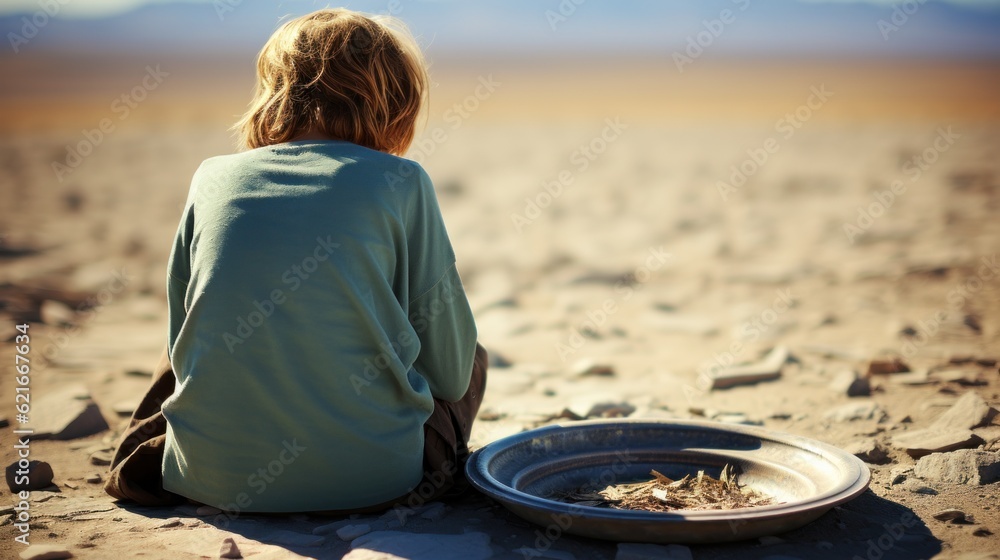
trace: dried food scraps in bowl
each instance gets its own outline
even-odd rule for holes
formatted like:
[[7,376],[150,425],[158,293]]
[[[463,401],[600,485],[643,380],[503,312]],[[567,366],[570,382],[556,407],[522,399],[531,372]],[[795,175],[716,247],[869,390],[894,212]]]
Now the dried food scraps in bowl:
[[772,497],[740,485],[734,468],[728,464],[723,467],[719,479],[715,479],[700,469],[694,477],[687,475],[676,481],[652,469],[650,475],[654,478],[650,481],[610,485],[603,488],[585,487],[575,490],[553,494],[550,499],[581,506],[602,507],[617,509],[663,512],[679,510],[726,510],[778,504]]

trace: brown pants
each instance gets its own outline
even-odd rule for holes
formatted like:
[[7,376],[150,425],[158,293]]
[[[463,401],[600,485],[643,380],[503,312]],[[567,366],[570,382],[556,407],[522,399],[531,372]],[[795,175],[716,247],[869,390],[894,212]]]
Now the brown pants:
[[[118,499],[133,501],[141,505],[155,506],[185,503],[188,499],[164,489],[162,483],[162,465],[165,444],[166,422],[161,410],[162,403],[174,392],[175,376],[165,349],[154,372],[152,384],[133,414],[129,424],[119,441],[105,486],[105,492]],[[486,383],[487,354],[484,348],[477,344],[471,382],[467,392],[457,403],[434,399],[434,409],[424,426],[425,441],[423,464],[425,475],[420,485],[409,494],[387,502],[357,509],[321,512],[327,514],[371,513],[384,510],[396,505],[420,503],[439,498],[450,491],[464,488],[464,464],[468,454],[467,444],[471,433],[472,424],[480,408]]]

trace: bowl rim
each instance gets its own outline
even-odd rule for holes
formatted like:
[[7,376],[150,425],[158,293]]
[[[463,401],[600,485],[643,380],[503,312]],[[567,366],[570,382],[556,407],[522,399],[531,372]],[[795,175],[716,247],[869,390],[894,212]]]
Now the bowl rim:
[[[868,488],[871,480],[871,470],[857,457],[832,445],[810,438],[767,429],[762,427],[693,420],[653,419],[598,419],[554,424],[511,435],[487,444],[471,454],[466,465],[466,475],[470,483],[481,492],[499,501],[554,514],[584,514],[591,518],[618,521],[654,521],[673,522],[682,521],[725,522],[734,520],[765,520],[804,512],[830,508],[854,499]],[[515,444],[532,439],[547,432],[613,425],[646,425],[666,428],[671,427],[698,428],[750,436],[798,448],[815,454],[835,465],[842,464],[843,481],[826,491],[807,498],[773,505],[724,510],[680,510],[668,512],[651,512],[639,510],[623,510],[572,504],[548,499],[518,490],[501,482],[488,474],[487,467],[490,459]],[[712,449],[713,454],[725,451]]]

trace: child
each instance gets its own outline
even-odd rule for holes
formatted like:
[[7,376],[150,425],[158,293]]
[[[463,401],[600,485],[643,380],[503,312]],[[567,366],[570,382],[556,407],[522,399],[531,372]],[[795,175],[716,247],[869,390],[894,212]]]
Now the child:
[[207,159],[195,174],[168,266],[169,341],[154,381],[120,442],[105,489],[113,496],[151,506],[189,500],[236,512],[366,512],[387,508],[417,495],[424,501],[438,497],[462,479],[462,460],[485,385],[486,353],[476,342],[476,330],[430,179],[418,164],[400,157],[410,145],[428,84],[423,58],[411,37],[391,20],[327,8],[285,23],[267,42],[257,60],[257,93],[239,126],[246,152]]

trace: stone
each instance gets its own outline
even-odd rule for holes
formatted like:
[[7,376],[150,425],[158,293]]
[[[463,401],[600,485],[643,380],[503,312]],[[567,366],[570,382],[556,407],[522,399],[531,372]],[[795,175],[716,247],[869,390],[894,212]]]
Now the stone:
[[963,511],[952,508],[942,510],[935,513],[931,516],[940,521],[950,522],[954,524],[966,523],[966,515]]
[[9,426],[9,421],[8,417],[4,416],[0,416],[0,428],[5,428]]
[[20,551],[19,556],[20,560],[59,560],[72,558],[75,556],[66,547],[58,545],[46,544],[33,544]]
[[353,541],[359,537],[369,533],[372,531],[372,527],[368,524],[349,524],[351,525],[346,525],[336,530],[336,534],[341,540],[348,541]]
[[993,535],[992,531],[983,527],[979,527],[974,530],[972,534],[978,537],[987,537]]
[[220,509],[212,506],[206,505],[202,505],[196,509],[195,514],[196,516],[201,517],[214,516],[219,514],[223,511]]
[[960,450],[947,453],[936,453],[920,458],[914,467],[915,475],[926,480],[957,484],[981,485],[988,484],[1000,480],[1000,453],[977,450]]
[[898,435],[892,438],[892,445],[902,450],[915,459],[934,453],[943,453],[960,449],[974,448],[983,443],[982,439],[970,430],[964,429],[940,430],[931,428],[927,429],[909,431]]
[[674,544],[666,545],[631,543],[618,543],[616,552],[615,560],[692,560],[693,558],[690,548],[686,546]]
[[875,464],[884,464],[892,462],[885,447],[878,441],[872,438],[867,439],[853,442],[844,447],[844,450],[854,455],[866,463]]
[[343,560],[356,560],[360,558],[375,558],[370,556],[354,555],[355,551],[374,551],[388,555],[392,555],[409,560],[486,560],[494,556],[489,535],[481,532],[467,532],[461,535],[424,533],[418,534],[393,531],[376,531],[362,536],[351,542],[352,551]]
[[941,430],[968,430],[989,423],[998,412],[993,409],[975,392],[969,391],[960,397],[952,406],[933,422],[930,428]]
[[854,402],[843,405],[830,410],[824,415],[824,419],[835,422],[845,422],[861,420],[873,420],[880,421],[884,420],[887,416],[885,412],[878,404],[871,400]]
[[867,371],[867,376],[884,374],[905,373],[911,371],[909,366],[901,360],[897,358],[889,359],[878,359],[870,361]]
[[913,470],[912,466],[900,466],[891,468],[889,477],[890,481],[890,485],[897,485],[907,480],[908,476],[913,474]]
[[611,418],[626,417],[635,412],[636,407],[625,401],[617,403],[613,402],[607,402],[594,404],[588,411],[585,416],[587,418]]
[[957,370],[948,370],[936,371],[934,374],[934,379],[947,383],[954,383],[963,387],[988,386],[988,382],[979,370],[967,370],[959,369]]
[[494,350],[489,350],[487,354],[488,358],[487,364],[489,369],[508,368],[514,364],[511,361],[501,354]]
[[907,479],[902,483],[902,488],[912,493],[926,495],[937,495],[938,491],[934,488],[923,483],[915,479]]
[[762,360],[757,363],[726,368],[716,373],[712,378],[711,389],[722,389],[740,385],[755,384],[759,382],[780,378],[782,369],[789,357],[789,350],[783,346],[776,346]]
[[228,537],[223,540],[219,554],[219,558],[226,559],[239,559],[243,558],[242,554],[233,538]]
[[111,451],[96,451],[90,455],[89,460],[92,465],[99,466],[108,466],[112,463],[113,456]]
[[94,484],[102,482],[102,476],[98,473],[92,473],[85,478],[85,482],[89,483]]
[[98,406],[90,399],[89,392],[85,386],[79,383],[66,385],[48,390],[41,394],[37,400],[33,399],[33,403],[31,419],[35,433],[34,437],[38,439],[50,438],[60,440],[81,438],[107,430],[109,427]]
[[174,517],[166,520],[162,523],[154,527],[157,529],[171,528],[183,526],[183,524],[180,518]]
[[830,388],[837,393],[844,394],[850,397],[863,396],[869,396],[871,393],[871,386],[869,380],[865,377],[859,376],[857,372],[853,370],[845,370],[836,375],[830,384]]
[[112,411],[119,416],[131,416],[139,404],[141,399],[131,399],[133,400],[119,401],[112,406]]
[[576,363],[571,370],[571,374],[582,377],[590,376],[603,377],[613,377],[616,373],[614,367],[610,365],[598,363],[590,359],[583,359]]
[[5,475],[8,488],[14,493],[24,490],[39,490],[47,487],[51,485],[54,477],[53,469],[49,463],[42,461],[33,460],[28,463],[27,473],[17,473],[20,469],[17,460],[6,467]]

